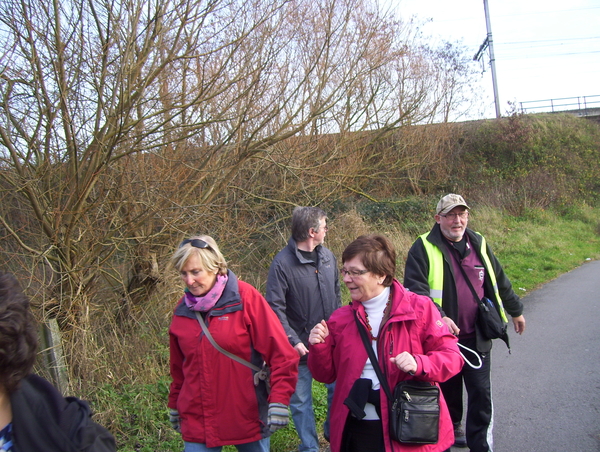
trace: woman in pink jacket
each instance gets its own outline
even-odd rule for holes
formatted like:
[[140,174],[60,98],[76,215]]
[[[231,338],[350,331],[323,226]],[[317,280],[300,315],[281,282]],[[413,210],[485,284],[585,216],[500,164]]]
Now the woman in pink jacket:
[[439,313],[430,299],[407,291],[394,277],[396,269],[396,254],[392,244],[385,236],[373,234],[359,237],[346,248],[342,255],[342,275],[353,302],[335,311],[328,322],[323,321],[312,329],[309,337],[310,349],[308,364],[314,378],[325,383],[337,382],[331,412],[331,452],[359,452],[406,451],[433,452],[449,450],[454,441],[453,427],[445,401],[440,392],[440,411],[438,443],[424,445],[405,445],[390,439],[388,421],[388,401],[369,359],[355,320],[356,314],[362,326],[367,330],[380,366],[392,391],[399,381],[412,379],[438,383],[446,380],[459,372],[463,364],[457,345],[457,340],[441,320]]

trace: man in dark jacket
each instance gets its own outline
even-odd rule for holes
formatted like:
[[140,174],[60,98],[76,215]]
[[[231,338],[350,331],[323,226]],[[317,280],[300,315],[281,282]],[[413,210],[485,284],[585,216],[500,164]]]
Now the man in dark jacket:
[[[266,299],[279,318],[291,344],[301,357],[296,390],[290,401],[293,421],[301,441],[299,452],[319,452],[319,446],[312,401],[312,376],[307,366],[308,338],[310,330],[322,320],[328,320],[333,311],[341,306],[339,275],[335,257],[331,251],[322,245],[327,231],[327,217],[324,211],[315,207],[295,207],[292,216],[292,235],[287,244],[275,257],[270,267],[266,287]],[[330,405],[333,394],[333,385],[328,385],[328,405]],[[328,438],[328,422],[324,426],[324,435]]]
[[[515,330],[520,335],[526,329],[522,303],[513,290],[510,282],[483,236],[467,228],[470,209],[461,195],[449,194],[441,198],[437,206],[435,218],[436,223],[430,232],[420,236],[410,248],[406,264],[404,286],[415,293],[430,296],[439,309],[443,319],[453,333],[459,336],[459,343],[479,352],[483,365],[477,370],[466,364],[460,373],[440,386],[448,405],[455,429],[455,446],[462,447],[468,446],[472,452],[486,452],[492,450],[492,401],[490,376],[491,362],[490,356],[491,340],[484,338],[476,326],[479,299],[486,297],[491,300],[503,320],[507,321],[506,312],[511,315]],[[466,436],[461,424],[463,413],[463,381],[467,390],[468,400],[466,423]],[[469,281],[478,296],[476,300],[469,285]]]

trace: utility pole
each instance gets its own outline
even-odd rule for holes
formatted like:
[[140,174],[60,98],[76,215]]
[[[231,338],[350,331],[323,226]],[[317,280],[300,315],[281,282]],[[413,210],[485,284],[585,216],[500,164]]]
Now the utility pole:
[[495,64],[495,60],[492,35],[490,18],[489,15],[488,0],[483,0],[486,23],[487,36],[474,57],[474,60],[477,61],[481,59],[486,48],[489,48],[489,54],[492,76],[494,99],[496,115],[496,119],[501,117],[497,84]]

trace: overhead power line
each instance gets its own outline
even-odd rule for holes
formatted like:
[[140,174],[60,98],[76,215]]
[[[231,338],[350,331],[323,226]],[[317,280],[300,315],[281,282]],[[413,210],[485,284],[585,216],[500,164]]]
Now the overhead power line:
[[600,50],[593,51],[571,52],[563,53],[541,54],[531,54],[519,56],[502,56],[501,60],[503,61],[514,60],[538,58],[550,58],[572,56],[587,55],[592,54],[596,54],[600,53]]
[[535,40],[504,42],[499,42],[496,44],[507,45],[529,44],[532,43],[547,43],[556,42],[577,41],[592,40],[596,40],[596,39],[600,40],[600,36],[596,36],[592,37],[588,37],[566,38],[562,38],[542,40]]

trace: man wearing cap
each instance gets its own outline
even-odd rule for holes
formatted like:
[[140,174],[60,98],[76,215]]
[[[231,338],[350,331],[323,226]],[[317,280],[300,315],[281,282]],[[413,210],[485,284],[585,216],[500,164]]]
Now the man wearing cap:
[[[469,447],[472,452],[487,452],[493,449],[492,433],[493,417],[490,371],[491,367],[490,351],[492,346],[491,340],[483,338],[476,328],[478,305],[466,278],[467,277],[480,300],[484,296],[493,301],[502,318],[506,320],[505,310],[511,316],[516,333],[522,334],[525,329],[522,303],[514,291],[498,260],[482,235],[467,228],[469,217],[469,207],[461,195],[449,194],[441,198],[436,208],[435,223],[431,231],[420,236],[409,250],[405,268],[404,287],[416,293],[429,296],[437,306],[443,319],[453,333],[459,337],[459,344],[478,351],[482,361],[482,367],[477,369],[465,364],[461,372],[446,382],[440,385],[455,427],[455,447]],[[466,435],[461,423],[463,415],[463,382],[467,390],[468,400],[466,423]]]

